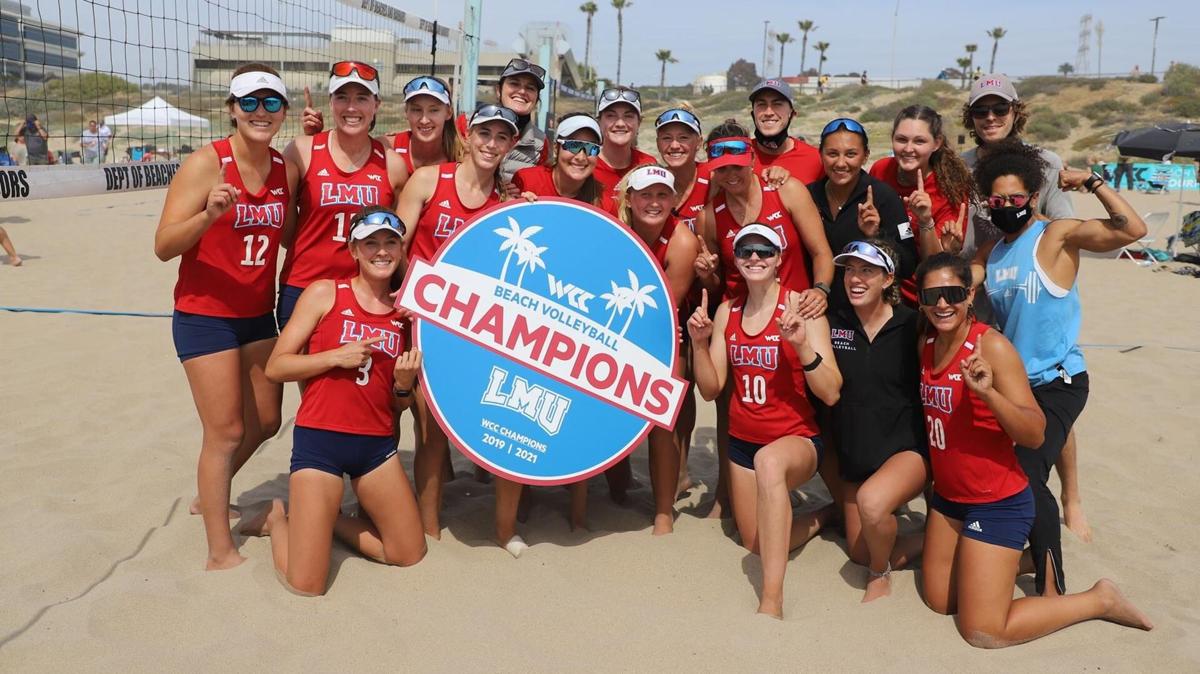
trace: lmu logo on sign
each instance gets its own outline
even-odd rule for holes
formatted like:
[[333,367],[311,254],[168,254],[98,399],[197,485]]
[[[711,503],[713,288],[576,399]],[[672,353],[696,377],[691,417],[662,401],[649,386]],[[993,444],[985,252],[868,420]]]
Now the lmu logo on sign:
[[673,427],[687,384],[672,374],[678,357],[675,316],[662,271],[648,249],[622,225],[596,209],[567,200],[547,199],[499,206],[458,228],[431,263],[413,259],[397,304],[413,312],[415,345],[423,352],[422,384],[432,412],[452,440],[474,461],[500,476],[528,484],[564,484],[601,472],[632,451],[653,425]]

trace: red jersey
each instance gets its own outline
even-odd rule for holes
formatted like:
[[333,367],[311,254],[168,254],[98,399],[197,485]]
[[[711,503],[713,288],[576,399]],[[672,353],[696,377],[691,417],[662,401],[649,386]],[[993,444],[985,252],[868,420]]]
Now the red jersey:
[[787,307],[780,302],[764,329],[756,335],[749,335],[742,327],[744,299],[736,299],[731,306],[725,336],[734,388],[729,410],[729,433],[747,442],[766,444],[788,435],[811,437],[819,433],[815,412],[807,396],[807,387],[802,365],[794,348],[781,337],[776,321]]
[[696,175],[694,184],[686,199],[672,213],[695,234],[698,217],[703,211],[708,199],[711,170],[707,166],[707,162],[698,162],[696,168]]
[[361,307],[348,279],[337,280],[334,304],[318,323],[308,342],[307,353],[312,354],[336,349],[345,344],[377,337],[387,337],[374,345],[370,360],[364,366],[354,369],[335,367],[307,381],[296,417],[296,426],[372,436],[391,436],[394,430],[392,403],[395,360],[406,350],[405,323],[396,310],[381,314],[369,313]]
[[654,156],[633,148],[632,153],[632,160],[628,166],[622,169],[616,169],[610,166],[602,157],[598,157],[597,165],[594,172],[594,176],[608,192],[615,192],[621,179],[630,171],[638,166],[646,164],[658,164]]
[[271,313],[275,302],[275,277],[276,263],[289,195],[286,165],[281,155],[274,149],[270,149],[271,169],[260,192],[252,193],[246,188],[227,138],[212,142],[221,165],[225,167],[225,181],[239,190],[239,196],[233,207],[213,222],[197,242],[181,256],[177,283],[174,289],[175,309],[188,313],[227,318],[249,318]]
[[398,132],[394,135],[392,148],[396,153],[400,154],[406,165],[409,175],[411,175],[415,168],[410,151],[411,137],[411,130]]
[[790,151],[780,154],[768,154],[755,140],[754,163],[754,174],[761,176],[763,171],[770,166],[777,165],[781,166],[790,172],[791,177],[806,185],[822,178],[825,174],[818,149],[801,140],[793,138],[793,147]]
[[443,243],[460,227],[477,213],[501,202],[497,185],[485,202],[477,208],[468,208],[463,205],[459,197],[455,182],[455,175],[460,164],[451,162],[438,165],[439,178],[433,194],[423,207],[415,228],[408,255],[410,260],[416,257],[426,260],[430,260]]
[[988,324],[976,321],[971,327],[963,344],[944,370],[934,372],[934,337],[927,338],[922,352],[920,393],[924,409],[935,491],[945,499],[962,503],[990,503],[1009,497],[1023,490],[1028,482],[1016,458],[1013,441],[1002,428],[991,409],[964,385],[960,363],[971,355],[981,335],[989,329]]
[[349,173],[338,168],[329,151],[329,131],[313,135],[311,155],[308,168],[300,183],[298,199],[298,218],[295,239],[287,253],[280,278],[282,284],[303,288],[317,280],[347,277],[355,273],[358,267],[348,251],[347,240],[351,218],[365,206],[378,205],[391,207],[395,199],[388,174],[385,148],[378,140],[372,140],[372,149],[367,162],[358,170]]
[[[924,189],[930,198],[936,235],[941,236],[946,221],[957,221],[960,203],[951,203],[938,186],[936,175],[932,171],[924,174]],[[908,198],[915,190],[915,185],[907,186],[901,185],[898,179],[898,164],[895,157],[887,157],[876,162],[870,167],[869,174],[891,186],[901,198]],[[901,289],[903,297],[910,306],[916,306],[916,289],[915,282],[911,277],[902,281]],[[918,219],[906,204],[905,208],[910,222],[915,226],[919,224]]]
[[[518,170],[513,177],[512,184],[522,192],[531,192],[540,197],[563,197],[552,179],[554,167],[539,165]],[[601,188],[599,204],[592,204],[612,215],[616,216],[616,201],[612,193]]]
[[[808,266],[807,253],[799,236],[798,230],[776,189],[764,186],[762,190],[762,205],[755,222],[763,223],[775,229],[783,243],[782,256],[779,277],[784,288],[798,292],[808,289],[813,285]],[[726,300],[744,295],[746,291],[744,280],[735,265],[733,240],[742,227],[732,216],[727,207],[727,195],[722,192],[713,198],[713,209],[724,277]]]

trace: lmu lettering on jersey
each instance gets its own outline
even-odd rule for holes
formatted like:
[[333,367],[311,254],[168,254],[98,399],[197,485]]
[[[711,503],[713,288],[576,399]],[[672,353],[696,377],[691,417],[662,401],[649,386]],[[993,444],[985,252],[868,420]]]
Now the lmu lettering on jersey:
[[320,206],[339,205],[346,205],[367,206],[379,204],[379,186],[373,185],[361,185],[325,182],[321,184]]
[[239,228],[265,226],[276,228],[282,228],[284,216],[284,205],[278,202],[258,205],[240,203],[236,204],[236,218],[233,226],[235,229]]
[[777,369],[778,357],[778,346],[750,346],[730,345],[730,358],[732,366],[740,366],[755,367],[765,370],[773,371]]
[[339,342],[344,344],[381,337],[386,337],[383,341],[373,344],[372,347],[385,353],[394,358],[400,355],[401,334],[397,332],[362,324],[352,320],[343,319],[342,333]]
[[923,406],[936,409],[947,414],[953,414],[953,390],[951,387],[939,386],[932,386],[922,383],[920,388],[920,392]]

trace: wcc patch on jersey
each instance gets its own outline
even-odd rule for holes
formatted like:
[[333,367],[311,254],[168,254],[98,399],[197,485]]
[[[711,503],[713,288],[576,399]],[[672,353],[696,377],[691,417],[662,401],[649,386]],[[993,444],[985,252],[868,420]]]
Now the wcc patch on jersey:
[[533,203],[521,201],[491,208],[459,227],[431,261],[413,259],[397,302],[415,317],[414,343],[423,353],[421,382],[430,408],[450,439],[472,460],[495,474],[526,484],[547,485],[571,483],[605,470],[631,452],[654,426],[673,428],[687,385],[673,374],[678,356],[675,314],[662,270],[646,246],[623,225],[597,209],[570,200],[545,198]]

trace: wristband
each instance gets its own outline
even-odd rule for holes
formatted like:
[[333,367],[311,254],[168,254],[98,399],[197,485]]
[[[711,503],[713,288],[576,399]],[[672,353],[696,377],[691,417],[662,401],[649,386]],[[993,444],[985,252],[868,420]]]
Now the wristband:
[[1089,193],[1095,193],[1101,185],[1105,184],[1105,181],[1103,177],[1093,172],[1091,176],[1084,181],[1083,186]]
[[806,372],[811,372],[815,370],[819,367],[823,360],[822,356],[818,353],[813,361],[808,364],[803,365],[803,370]]
[[831,293],[831,289],[829,285],[823,282],[816,282],[813,287],[821,291],[828,297]]
[[412,389],[402,389],[393,387],[393,393],[396,397],[405,398],[410,397],[412,393]]

